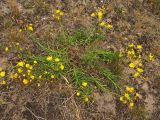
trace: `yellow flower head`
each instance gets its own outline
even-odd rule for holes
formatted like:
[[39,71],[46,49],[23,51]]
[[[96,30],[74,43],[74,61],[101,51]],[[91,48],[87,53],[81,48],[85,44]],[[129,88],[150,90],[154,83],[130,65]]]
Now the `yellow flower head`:
[[77,92],[76,95],[79,96],[80,96],[80,92]]
[[56,77],[53,75],[51,75],[52,80],[54,78]]
[[135,52],[132,48],[131,53],[133,56],[135,53]]
[[144,72],[144,70],[140,68],[137,68],[137,71],[140,73]]
[[85,97],[84,100],[86,102],[90,101],[89,100],[88,97]]
[[91,17],[95,17],[96,15],[97,14],[93,13],[92,12]]
[[65,15],[63,14],[65,13],[61,11],[59,14],[61,16]]
[[28,64],[26,64],[26,68],[29,68],[31,66]]
[[23,79],[23,84],[27,85],[29,82],[29,80],[25,79]]
[[86,87],[88,84],[87,82],[82,82],[82,86]]
[[56,9],[56,14],[58,14],[62,11],[58,9],[57,11]]
[[23,67],[25,64],[22,60],[21,62],[18,62],[17,66]]
[[42,77],[42,75],[41,75],[37,78],[41,79]]
[[125,100],[122,102],[125,104],[128,102]]
[[131,55],[133,53],[130,51],[128,51],[128,55]]
[[102,11],[98,11],[98,19],[102,19],[103,14]]
[[130,68],[134,68],[135,66],[135,64],[134,63],[130,63],[129,66]]
[[120,101],[124,101],[124,97],[122,95],[120,98]]
[[29,69],[32,70],[33,68],[33,66],[29,66]]
[[138,50],[139,49],[142,49],[142,46],[141,45],[137,45]]
[[53,59],[52,56],[48,56],[47,59],[49,61],[51,61]]
[[5,71],[1,71],[0,73],[0,77],[4,77],[5,75]]
[[140,75],[137,71],[134,75],[134,77],[139,77]]
[[135,46],[134,45],[133,43],[130,44],[128,44],[128,48],[129,46],[130,48]]
[[127,85],[126,90],[127,91],[131,93],[134,92],[134,88],[132,87],[128,87]]
[[22,29],[19,29],[19,32],[22,32]]
[[28,26],[27,24],[27,28],[29,31],[33,31],[33,26],[34,25],[30,24]]
[[4,79],[2,82],[2,85],[6,85],[6,81]]
[[18,72],[21,73],[23,72],[22,68],[18,68]]
[[110,29],[114,27],[110,24],[107,24],[106,27],[108,29]]
[[99,24],[101,26],[105,26],[106,23],[104,21]]
[[136,93],[136,97],[139,97],[141,95],[138,93]]
[[31,74],[30,78],[33,79],[36,77],[32,75]]
[[149,55],[150,56],[148,56],[150,61],[151,61],[155,60],[153,58],[153,56],[150,52]]
[[142,65],[142,63],[137,64],[141,67]]
[[18,74],[16,73],[10,76],[13,80],[13,78],[18,78]]
[[37,64],[37,61],[34,61],[34,64]]
[[64,70],[64,65],[62,63],[60,66],[61,71],[62,70]]
[[9,48],[7,46],[5,49],[5,52],[8,52]]
[[130,94],[126,93],[123,95],[128,99],[130,99],[129,95]]
[[132,107],[134,106],[134,103],[132,102],[130,102],[129,106]]
[[61,60],[59,58],[55,58],[55,62],[59,62]]

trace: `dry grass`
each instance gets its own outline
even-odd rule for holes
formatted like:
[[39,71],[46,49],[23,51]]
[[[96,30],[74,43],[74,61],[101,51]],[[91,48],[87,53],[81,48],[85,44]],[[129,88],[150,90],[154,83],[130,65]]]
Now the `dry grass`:
[[[160,119],[158,114],[160,110],[158,107],[160,103],[158,94],[160,89],[156,84],[159,78],[159,56],[160,48],[159,43],[160,33],[159,16],[160,4],[158,0],[149,0],[145,1],[141,0],[129,1],[118,0],[114,1],[103,0],[103,3],[99,1],[94,1],[84,0],[80,1],[66,0],[61,1],[57,0],[24,0],[2,0],[0,3],[0,36],[0,69],[5,62],[6,75],[12,73],[16,67],[17,61],[24,60],[31,64],[35,60],[40,63],[36,70],[35,80],[28,85],[25,85],[19,81],[11,80],[6,76],[7,85],[0,84],[0,120],[7,120],[80,120],[115,120],[120,119],[143,120],[147,119],[156,120]],[[128,65],[131,61],[127,58],[126,51],[128,43],[141,44],[143,47],[142,53],[144,58],[142,59],[144,72],[142,78],[134,78],[132,74],[134,70],[130,69]],[[132,109],[118,100],[125,90],[125,86],[133,86],[137,93],[141,95],[140,99],[135,100],[135,107]],[[52,63],[46,61],[46,57],[51,55],[55,58],[59,58],[64,65],[64,69],[60,72],[57,70],[55,74],[56,78],[52,79],[47,76],[40,82],[37,76],[48,70],[55,72],[52,68]],[[154,111],[148,112],[144,110],[147,109],[147,105],[152,101],[144,102],[150,94],[155,98],[154,103],[158,106],[154,106]],[[106,6],[102,21],[95,17],[91,17],[91,13],[99,10],[102,5]],[[53,15],[57,9],[63,11],[64,15],[58,20],[53,18]],[[110,30],[98,25],[103,21],[113,26]],[[148,56],[149,52],[153,54],[155,61],[148,63]],[[28,29],[28,24],[33,24],[32,29]],[[144,86],[146,83],[149,88],[146,90]],[[6,47],[10,48],[6,53],[5,50]],[[111,106],[114,106],[114,109],[107,109]],[[79,91],[81,96],[76,96]],[[111,98],[112,102],[106,101]],[[0,78],[0,82],[2,82],[3,78]],[[87,102],[86,98],[90,99]]]

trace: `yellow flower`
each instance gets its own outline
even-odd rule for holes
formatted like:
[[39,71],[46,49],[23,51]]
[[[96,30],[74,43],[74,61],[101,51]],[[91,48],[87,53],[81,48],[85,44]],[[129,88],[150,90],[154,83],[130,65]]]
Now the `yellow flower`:
[[77,92],[76,95],[79,96],[80,96],[80,92]]
[[48,56],[47,59],[49,61],[51,61],[53,59],[52,56]]
[[58,14],[62,11],[58,9],[57,11],[56,9],[56,14]]
[[29,69],[32,70],[33,68],[33,66],[30,66]]
[[60,66],[61,71],[62,70],[64,70],[64,65],[62,63]]
[[61,11],[59,14],[59,15],[63,16],[64,14],[65,13]]
[[61,60],[59,58],[55,58],[55,62],[59,62]]
[[9,48],[7,46],[5,49],[5,52],[8,52]]
[[104,21],[99,24],[101,26],[105,26],[105,22]]
[[93,13],[92,12],[91,17],[95,17],[96,15],[97,14]]
[[44,71],[44,74],[48,74],[48,72],[46,71]]
[[37,64],[37,61],[34,61],[34,64]]
[[137,45],[138,50],[139,49],[142,49],[142,46],[141,45]]
[[124,101],[124,97],[122,95],[120,98],[120,101]]
[[133,53],[130,51],[128,51],[128,55],[131,55]]
[[132,102],[131,101],[129,106],[132,107],[134,106],[134,103]]
[[102,19],[103,14],[102,11],[99,11],[98,14],[98,19]]
[[32,70],[27,70],[27,73],[30,73],[31,71]]
[[126,93],[123,95],[128,99],[130,99],[129,95],[130,94]]
[[51,75],[52,80],[54,78],[56,77],[53,75]]
[[125,100],[122,102],[125,104],[128,102]]
[[140,55],[137,57],[140,59],[143,57]]
[[137,64],[141,67],[142,65],[142,63]]
[[130,63],[129,66],[130,68],[134,68],[135,66],[135,64],[134,63]]
[[18,76],[18,74],[16,72],[13,76],[13,78],[17,78]]
[[22,32],[22,29],[19,29],[19,32]]
[[140,73],[144,72],[144,70],[140,68],[137,68],[137,71]]
[[131,93],[134,92],[134,88],[132,87],[128,87],[127,85],[126,90],[127,91]]
[[41,79],[42,77],[42,75],[41,75],[37,78]]
[[135,52],[134,50],[133,50],[131,50],[131,54],[133,54],[134,56]]
[[134,47],[134,44],[132,43],[127,45],[129,46],[127,47]]
[[33,79],[36,77],[32,75],[31,74],[30,78]]
[[29,68],[31,66],[28,64],[26,64],[26,68]]
[[18,62],[17,66],[23,67],[25,64],[22,60],[21,62]]
[[138,93],[136,93],[136,97],[139,97],[141,95]]
[[107,24],[106,27],[108,29],[110,29],[114,27],[110,24]]
[[149,55],[150,56],[148,56],[150,61],[151,61],[155,60],[153,58],[153,56],[150,52]]
[[28,26],[27,29],[31,31],[33,31],[33,27],[32,26]]
[[1,71],[0,73],[0,77],[4,77],[5,75],[5,71]]
[[24,71],[20,68],[18,68],[18,72],[21,73]]
[[30,24],[28,26],[27,24],[27,28],[29,31],[33,31],[33,26],[34,25]]
[[139,77],[140,75],[137,71],[134,75],[134,77]]
[[2,85],[6,85],[6,81],[4,79],[2,82]]
[[82,86],[86,87],[88,84],[87,82],[82,82]]
[[23,84],[27,85],[29,82],[29,80],[25,79],[23,79]]
[[89,100],[88,97],[85,97],[84,100],[86,102],[90,101]]

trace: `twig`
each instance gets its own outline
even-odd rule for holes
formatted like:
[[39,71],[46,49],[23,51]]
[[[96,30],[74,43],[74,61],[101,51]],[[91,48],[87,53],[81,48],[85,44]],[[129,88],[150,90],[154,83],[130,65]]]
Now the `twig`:
[[27,107],[25,108],[38,120],[42,119],[45,120],[45,119],[41,117],[36,115]]

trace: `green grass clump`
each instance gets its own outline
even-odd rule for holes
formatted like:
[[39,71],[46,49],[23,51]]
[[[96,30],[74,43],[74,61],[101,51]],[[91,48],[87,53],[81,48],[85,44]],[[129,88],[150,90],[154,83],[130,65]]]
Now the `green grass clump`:
[[64,31],[59,34],[57,38],[57,40],[58,40],[60,44],[69,45],[80,45],[84,46],[88,45],[93,42],[100,40],[103,40],[105,36],[104,34],[98,32],[97,33],[95,29],[89,30],[81,29],[76,30],[73,34],[72,32],[72,34]]
[[118,61],[119,58],[118,53],[110,51],[104,50],[90,50],[88,51],[84,54],[82,58],[86,64],[91,65],[93,65],[100,61],[107,62],[114,62]]

